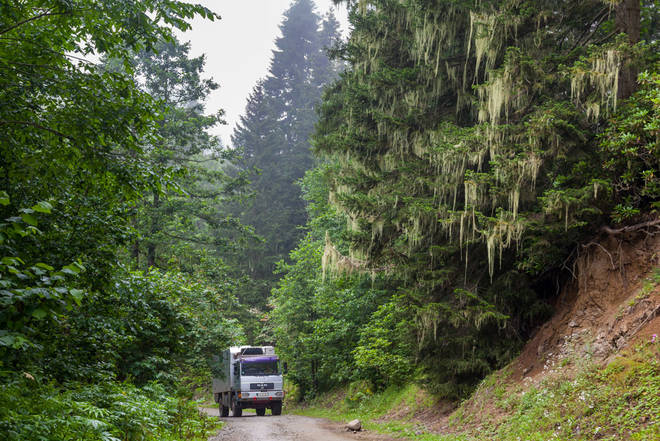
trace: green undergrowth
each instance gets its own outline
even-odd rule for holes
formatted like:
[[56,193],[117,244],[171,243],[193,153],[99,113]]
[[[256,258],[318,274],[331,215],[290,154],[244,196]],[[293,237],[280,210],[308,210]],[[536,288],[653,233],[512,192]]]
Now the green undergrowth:
[[395,438],[436,441],[478,441],[611,440],[650,441],[660,439],[660,344],[656,338],[621,354],[606,366],[585,363],[577,374],[549,377],[535,385],[512,382],[506,369],[486,378],[470,399],[463,402],[441,426],[445,427],[444,433],[431,433],[426,427],[436,422],[427,420],[422,412],[438,406],[439,400],[433,398],[414,385],[387,389],[383,392],[372,394],[348,388],[323,396],[305,405],[289,409],[294,413],[343,421],[359,418],[366,429],[390,435]]
[[139,388],[128,383],[116,383],[94,384],[70,383],[62,386],[38,381],[29,374],[25,374],[21,377],[14,376],[1,378],[0,399],[0,439],[10,441],[31,441],[62,440],[91,441],[206,441],[209,435],[221,428],[219,420],[201,414],[197,409],[197,404],[183,397],[173,397],[165,387],[157,383],[152,383]]
[[415,439],[437,439],[424,436],[415,435],[420,432],[419,423],[414,420],[414,416],[420,412],[436,405],[438,400],[431,396],[418,386],[413,384],[409,384],[403,387],[395,386],[390,387],[381,392],[374,393],[369,385],[364,382],[357,382],[347,387],[321,396],[303,404],[290,404],[287,410],[291,413],[340,421],[349,421],[356,418],[360,419],[365,429],[395,436],[406,437],[415,437]]

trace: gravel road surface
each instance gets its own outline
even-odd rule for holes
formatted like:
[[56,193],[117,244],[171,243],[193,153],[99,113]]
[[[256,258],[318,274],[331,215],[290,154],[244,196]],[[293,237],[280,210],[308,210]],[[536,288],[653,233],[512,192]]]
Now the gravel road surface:
[[[211,437],[208,441],[336,441],[359,440],[389,440],[390,438],[373,433],[362,432],[354,433],[345,431],[344,425],[320,419],[294,415],[271,416],[267,410],[267,415],[262,417],[251,414],[246,414],[238,418],[227,417],[221,419],[226,423],[218,435]],[[212,416],[218,417],[218,408],[205,408],[201,410]]]

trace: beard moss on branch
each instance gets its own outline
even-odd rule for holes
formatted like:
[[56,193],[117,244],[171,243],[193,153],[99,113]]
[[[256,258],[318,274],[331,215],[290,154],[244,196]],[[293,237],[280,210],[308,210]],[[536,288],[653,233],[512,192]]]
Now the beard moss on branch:
[[[505,207],[510,218],[517,219],[521,206],[521,194],[536,192],[537,179],[544,165],[561,153],[562,133],[547,127],[545,131],[524,130],[525,120],[519,116],[532,106],[534,89],[547,88],[539,71],[529,67],[544,55],[539,39],[552,15],[547,9],[539,12],[531,26],[525,26],[531,17],[517,14],[522,1],[505,1],[496,9],[484,6],[480,11],[479,1],[468,11],[450,3],[439,2],[440,9],[425,8],[417,2],[387,1],[362,1],[357,8],[369,25],[353,34],[354,43],[365,56],[355,58],[355,70],[347,76],[353,83],[366,85],[374,78],[382,78],[380,73],[389,72],[387,82],[392,84],[373,98],[376,138],[386,150],[368,155],[369,159],[376,159],[379,172],[400,172],[401,158],[411,155],[426,161],[422,174],[434,178],[435,185],[412,186],[421,193],[432,187],[437,217],[424,220],[423,215],[410,213],[410,221],[398,221],[396,226],[408,243],[409,252],[423,244],[419,231],[425,226],[431,235],[438,230],[432,225],[439,222],[448,239],[463,243],[465,230],[487,246],[491,273],[493,268],[492,247],[511,247],[522,235],[524,222],[516,222],[515,234],[502,234],[501,222],[478,222],[479,218],[491,218],[495,207]],[[468,75],[475,86],[477,122],[472,136],[482,138],[468,147],[459,141],[453,147],[435,148],[446,134],[447,128],[420,128],[407,123],[414,118],[411,109],[429,109],[449,92],[459,99],[470,93],[466,86]],[[591,65],[584,69],[579,63],[571,69],[571,97],[577,105],[587,92],[596,91],[601,103],[590,100],[584,109],[588,119],[599,119],[602,109],[615,109],[621,59],[617,50],[610,49],[591,57]],[[447,54],[460,48],[459,36],[468,35],[464,53],[466,62],[460,75],[460,65],[450,64]],[[365,216],[343,206],[337,195],[352,195],[351,185],[340,184],[331,199],[353,219]],[[374,166],[350,154],[349,149],[342,161],[348,170],[367,171]],[[410,78],[397,78],[387,63],[415,69]],[[468,180],[466,173],[470,171],[481,172],[485,163],[490,179]],[[403,45],[397,57],[382,53],[384,48],[392,49],[396,37]],[[367,129],[352,111],[347,122],[355,130]],[[543,152],[544,144],[552,139],[555,149]],[[441,216],[448,211],[463,211],[459,216]],[[460,192],[464,195],[464,207],[456,206]],[[463,86],[456,83],[459,76],[463,77]],[[390,184],[376,184],[376,188],[385,188]],[[560,80],[550,78],[548,83]]]
[[[453,295],[457,288],[477,292],[486,304],[509,318],[503,334],[518,335],[535,320],[535,313],[525,314],[523,303],[536,312],[537,293],[512,287],[528,283],[527,276],[546,272],[554,256],[562,256],[571,240],[579,240],[589,222],[599,221],[612,189],[601,173],[595,135],[617,109],[620,72],[633,61],[642,58],[644,50],[608,36],[608,20],[601,0],[559,3],[506,0],[494,2],[466,1],[373,0],[359,2],[353,12],[354,30],[343,55],[352,63],[337,87],[327,95],[316,140],[317,150],[339,164],[339,173],[330,177],[330,202],[351,221],[347,232],[351,252],[344,257],[327,240],[324,267],[334,266],[337,272],[369,271],[371,267],[388,267],[404,281],[424,350],[457,352],[452,339],[469,339],[480,333],[476,313],[467,321],[449,321],[450,310],[464,311],[467,306]],[[446,343],[430,343],[429,335],[436,335],[438,325],[457,329]],[[424,308],[430,303],[448,305],[431,314]],[[598,45],[588,46],[588,41],[600,41]]]

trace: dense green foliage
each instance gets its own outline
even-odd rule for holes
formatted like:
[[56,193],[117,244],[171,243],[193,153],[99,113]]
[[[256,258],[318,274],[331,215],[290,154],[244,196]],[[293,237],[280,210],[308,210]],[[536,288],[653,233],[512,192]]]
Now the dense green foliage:
[[139,389],[127,383],[119,384],[108,383],[97,385],[68,383],[63,389],[47,383],[43,384],[32,378],[19,378],[4,379],[0,399],[0,432],[6,441],[47,440],[107,441],[140,440],[151,440],[168,441],[172,440],[205,441],[210,433],[217,427],[218,422],[207,418],[200,418],[196,406],[191,402],[171,397],[170,391],[155,382]]
[[[324,166],[309,172],[303,181],[304,196],[308,203],[310,231],[291,254],[292,264],[281,263],[279,269],[284,275],[273,292],[271,300],[275,307],[269,325],[273,327],[279,353],[289,361],[289,378],[298,386],[298,398],[309,397],[340,384],[353,380],[361,375],[379,382],[398,379],[379,376],[378,366],[384,369],[396,369],[395,359],[377,359],[364,354],[368,364],[357,372],[352,352],[364,338],[364,353],[372,350],[374,344],[386,344],[383,336],[372,336],[367,326],[370,317],[388,298],[387,286],[381,277],[373,280],[367,275],[358,274],[329,279],[325,277],[321,266],[326,230],[339,234],[345,227],[345,219],[327,203],[328,189],[322,174],[329,169]],[[405,323],[394,323],[389,335],[398,341],[405,338]]]
[[600,145],[601,153],[606,160],[603,165],[607,173],[607,186],[613,189],[614,205],[612,219],[617,222],[636,217],[641,211],[651,207],[655,209],[660,208],[658,197],[660,193],[660,177],[658,171],[660,144],[658,137],[660,130],[660,65],[656,64],[653,70],[641,74],[639,78],[639,90],[626,101],[614,117],[610,120],[610,124],[600,136]]
[[[653,222],[657,215],[659,155],[657,120],[657,29],[649,24],[657,21],[659,11],[655,2],[642,2],[641,14],[636,2],[579,2],[374,0],[341,2],[349,6],[353,31],[349,41],[335,52],[351,66],[325,94],[315,141],[316,152],[328,162],[314,179],[324,179],[334,215],[346,228],[309,221],[312,233],[292,256],[295,262],[274,294],[279,333],[288,333],[293,322],[307,341],[324,342],[324,337],[348,328],[344,355],[305,368],[305,389],[317,370],[353,380],[367,379],[382,386],[414,375],[445,396],[463,395],[491,370],[508,362],[537,325],[550,315],[550,301],[571,273],[564,268],[580,243],[603,231],[615,234],[620,226]],[[349,320],[315,304],[329,298],[350,310],[351,290],[368,294],[356,272],[374,276],[374,288],[388,292]],[[296,359],[300,360],[296,344],[280,336]],[[330,321],[323,327],[315,324],[320,316]],[[638,93],[635,76],[641,71]],[[315,195],[316,204],[327,196]]]
[[234,163],[243,171],[249,175],[254,196],[250,204],[237,209],[243,223],[252,226],[265,241],[250,244],[239,259],[242,269],[254,279],[254,284],[246,290],[244,302],[264,309],[273,282],[276,263],[287,256],[302,236],[301,226],[305,225],[306,217],[305,206],[297,182],[312,165],[313,161],[309,139],[317,119],[315,109],[320,101],[323,86],[335,78],[338,66],[329,60],[325,50],[339,39],[339,24],[333,15],[322,19],[316,14],[312,0],[296,0],[286,12],[280,28],[282,35],[276,41],[268,75],[256,85],[247,103],[246,111],[232,137],[233,146],[241,151],[241,157]]
[[[203,439],[214,426],[199,415],[182,381],[205,382],[210,374],[207,359],[227,345],[244,341],[242,324],[255,320],[236,298],[237,285],[222,257],[246,231],[221,208],[240,191],[242,177],[230,178],[221,169],[222,152],[206,130],[220,121],[220,115],[203,116],[203,101],[215,83],[200,78],[205,59],[188,57],[188,47],[172,38],[172,28],[189,29],[187,21],[197,14],[212,19],[217,16],[201,6],[171,1],[0,1],[0,103],[0,278],[0,406],[2,439],[96,439],[100,440]],[[174,230],[182,236],[174,240],[165,238]],[[99,65],[84,58],[104,60]]]
[[189,58],[190,45],[175,40],[157,42],[152,50],[141,50],[131,62],[131,72],[137,83],[155,100],[162,109],[157,125],[158,138],[144,149],[154,173],[159,176],[172,176],[173,180],[159,183],[152,188],[151,194],[141,200],[133,213],[133,225],[139,234],[131,248],[132,266],[144,268],[154,267],[178,269],[189,273],[203,264],[209,267],[223,267],[222,255],[238,245],[234,242],[243,238],[245,231],[238,221],[223,210],[227,203],[239,197],[245,181],[242,175],[231,178],[224,171],[224,160],[231,158],[233,153],[223,149],[218,139],[206,133],[208,129],[222,122],[222,111],[214,115],[204,115],[204,99],[219,86],[210,79],[202,79],[205,57]]

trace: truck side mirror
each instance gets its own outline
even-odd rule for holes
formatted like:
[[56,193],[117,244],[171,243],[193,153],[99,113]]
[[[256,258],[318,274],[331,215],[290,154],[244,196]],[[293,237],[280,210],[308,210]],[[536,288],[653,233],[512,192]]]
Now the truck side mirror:
[[283,373],[286,374],[288,373],[288,365],[285,361],[283,364]]

